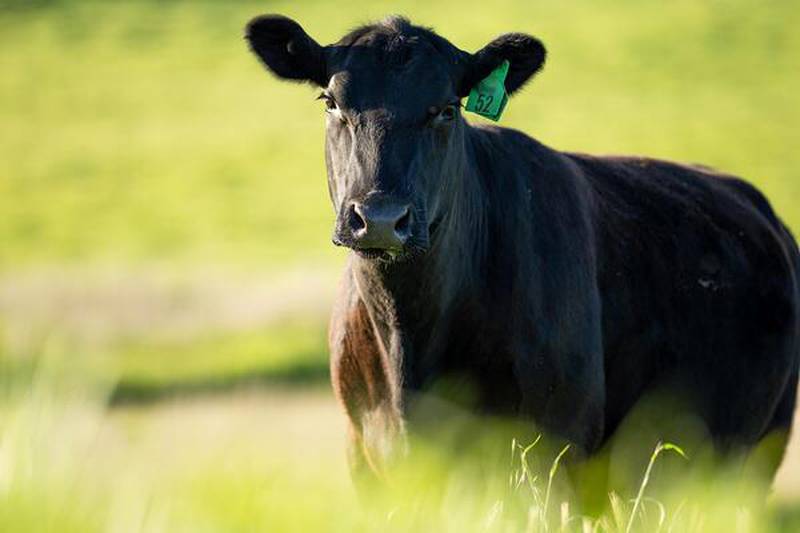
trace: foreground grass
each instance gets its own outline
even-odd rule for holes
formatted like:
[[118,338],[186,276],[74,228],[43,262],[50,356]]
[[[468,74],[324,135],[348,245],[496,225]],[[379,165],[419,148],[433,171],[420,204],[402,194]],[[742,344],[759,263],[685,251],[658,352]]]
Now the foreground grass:
[[[272,531],[580,531],[624,532],[635,531],[793,531],[800,523],[798,514],[784,508],[759,504],[735,495],[742,482],[724,478],[653,488],[663,479],[662,462],[684,460],[666,457],[670,447],[662,445],[642,467],[637,493],[607,493],[604,513],[586,517],[564,489],[563,464],[532,459],[537,446],[515,441],[494,473],[458,457],[449,447],[417,441],[412,462],[394,473],[391,491],[359,502],[352,490],[344,468],[341,419],[324,396],[292,393],[248,393],[222,399],[170,402],[154,408],[127,407],[108,410],[103,390],[81,384],[80,370],[53,360],[43,363],[25,388],[5,388],[0,407],[0,530],[34,532],[152,531],[187,532]],[[24,394],[8,394],[11,389],[24,390]],[[312,427],[297,433],[298,424]]]

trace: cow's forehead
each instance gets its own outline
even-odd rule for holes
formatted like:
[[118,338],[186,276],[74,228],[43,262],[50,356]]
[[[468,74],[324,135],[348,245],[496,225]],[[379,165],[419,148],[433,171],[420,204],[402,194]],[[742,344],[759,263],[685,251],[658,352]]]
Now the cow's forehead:
[[454,87],[451,69],[446,60],[431,48],[427,49],[423,48],[406,61],[396,62],[378,54],[368,53],[350,54],[347,60],[343,61],[330,79],[328,88],[336,97],[341,106],[358,110],[378,108],[392,108],[396,111],[405,111],[411,114],[417,114],[422,110],[434,105],[441,105],[454,98]]
[[381,68],[371,65],[351,66],[332,75],[328,88],[336,97],[341,106],[357,110],[366,110],[378,107],[389,107],[414,113],[434,105],[442,105],[453,99],[455,94],[451,77],[444,61],[433,62],[426,64],[421,62],[401,68]]

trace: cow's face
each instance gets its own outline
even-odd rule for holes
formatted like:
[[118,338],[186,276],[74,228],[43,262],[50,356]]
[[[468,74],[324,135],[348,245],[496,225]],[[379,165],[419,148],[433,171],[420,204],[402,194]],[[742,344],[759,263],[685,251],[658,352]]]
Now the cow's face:
[[355,30],[336,44],[322,47],[309,37],[295,21],[279,16],[262,16],[249,23],[246,34],[253,50],[273,73],[283,78],[310,82],[320,87],[326,122],[326,160],[329,190],[337,217],[333,242],[353,249],[365,257],[388,261],[414,257],[427,249],[432,229],[449,208],[447,194],[453,181],[463,176],[468,148],[460,102],[473,86],[506,59],[511,63],[505,86],[509,95],[517,90],[541,67],[546,52],[539,41],[524,34],[505,34],[475,54],[465,53],[432,32],[412,25],[400,17]]

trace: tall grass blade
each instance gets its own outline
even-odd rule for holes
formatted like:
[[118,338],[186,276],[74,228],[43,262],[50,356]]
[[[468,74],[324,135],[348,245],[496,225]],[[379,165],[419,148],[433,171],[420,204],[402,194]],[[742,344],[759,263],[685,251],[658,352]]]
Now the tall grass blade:
[[547,515],[552,486],[552,482],[555,476],[561,459],[571,446],[568,444],[559,453],[551,466],[548,477],[548,481],[545,496],[544,504],[542,507],[542,518],[545,525],[547,524]]
[[641,484],[633,505],[625,532],[630,533],[644,494],[645,489],[649,481],[652,469],[658,456],[665,451],[673,451],[683,457],[688,459],[686,455],[681,448],[673,444],[658,442],[652,454],[647,467]]

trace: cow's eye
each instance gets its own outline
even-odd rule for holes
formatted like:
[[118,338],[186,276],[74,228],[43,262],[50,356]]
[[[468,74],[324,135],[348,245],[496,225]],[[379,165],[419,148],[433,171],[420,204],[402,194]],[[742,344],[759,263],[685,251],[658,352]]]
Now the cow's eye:
[[432,123],[435,125],[448,123],[454,120],[458,113],[458,104],[449,104],[441,108],[436,107],[432,107],[429,109],[429,113],[432,118]]
[[444,107],[439,113],[439,119],[443,121],[452,121],[456,117],[457,113],[456,106],[451,104]]
[[317,98],[319,100],[323,100],[325,104],[327,112],[334,111],[338,108],[336,102],[332,96],[327,93],[322,92]]

